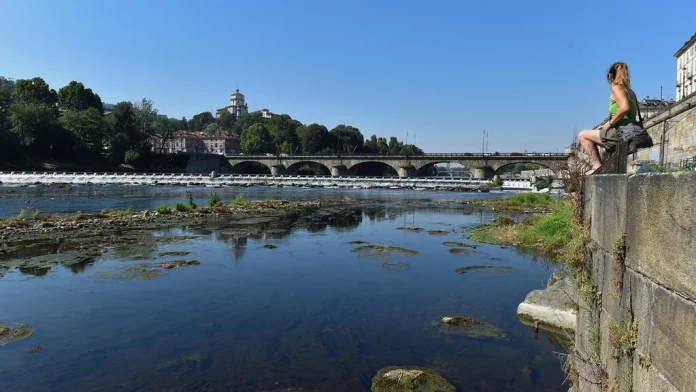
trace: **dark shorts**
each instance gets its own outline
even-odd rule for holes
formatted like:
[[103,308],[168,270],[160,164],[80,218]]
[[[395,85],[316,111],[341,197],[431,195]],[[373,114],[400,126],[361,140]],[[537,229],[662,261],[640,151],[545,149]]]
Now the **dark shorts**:
[[623,139],[618,129],[616,128],[611,128],[607,130],[600,129],[600,137],[601,141],[605,148],[611,154],[622,141],[623,143]]

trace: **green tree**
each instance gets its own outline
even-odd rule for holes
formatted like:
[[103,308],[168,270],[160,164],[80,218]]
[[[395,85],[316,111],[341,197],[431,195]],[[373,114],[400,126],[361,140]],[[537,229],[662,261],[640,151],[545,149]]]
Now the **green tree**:
[[332,148],[331,137],[326,127],[316,123],[302,128],[302,135],[298,134],[302,148],[302,152],[306,154],[310,154],[322,152]]
[[101,115],[104,112],[103,105],[101,98],[90,89],[85,87],[81,82],[71,81],[67,86],[63,87],[59,90],[57,95],[58,99],[58,104],[61,110],[67,110],[79,112],[88,108],[95,108]]
[[161,144],[155,146],[155,152],[161,154],[166,143],[170,138],[173,134],[181,129],[182,120],[178,120],[174,118],[169,118],[165,115],[159,115],[154,124],[154,132],[157,137],[161,142]]
[[220,134],[223,130],[220,125],[216,123],[212,123],[207,125],[203,131],[203,132],[207,134],[212,135]]
[[203,131],[207,125],[215,122],[215,119],[211,112],[203,112],[193,116],[191,120],[189,120],[188,127],[190,131],[199,132]]
[[56,91],[50,88],[42,78],[36,77],[32,79],[20,79],[15,82],[15,88],[12,94],[13,103],[24,104],[36,104],[45,105],[50,108],[57,111],[57,104],[58,100]]
[[302,125],[299,121],[292,119],[288,114],[284,114],[280,115],[275,115],[269,119],[266,125],[270,134],[275,153],[293,153],[294,149],[299,145],[296,129]]
[[115,163],[121,163],[125,156],[125,152],[133,146],[137,146],[144,141],[144,136],[139,131],[137,113],[135,106],[130,102],[124,101],[116,104],[113,109],[111,115],[107,116],[109,134],[107,138],[109,150],[108,157]]
[[423,151],[419,148],[412,144],[406,144],[401,147],[401,149],[398,154],[401,155],[422,155]]
[[105,119],[96,107],[89,107],[81,111],[67,110],[62,112],[59,122],[65,129],[71,133],[75,142],[74,147],[81,149],[85,149],[92,152],[101,152],[103,148],[104,142],[107,136]]
[[0,132],[9,131],[10,127],[10,108],[12,101],[11,96],[11,92],[14,88],[14,83],[10,81],[6,82],[4,78],[0,76]]
[[244,131],[241,136],[241,148],[246,153],[263,153],[270,152],[272,148],[271,138],[267,128],[264,124],[257,123],[251,126]]
[[377,144],[377,136],[373,134],[370,138],[371,139],[365,140],[365,141],[363,145],[363,152],[368,153],[378,153],[379,151]]
[[10,109],[12,127],[11,130],[17,137],[21,145],[27,147],[34,147],[40,150],[49,150],[51,143],[51,133],[56,130],[57,123],[54,109],[48,105],[39,103],[14,102]]
[[398,140],[397,138],[392,136],[389,140],[388,147],[389,149],[388,154],[393,155],[398,155],[401,149],[402,145]]
[[342,154],[359,153],[363,152],[364,138],[358,128],[341,124],[332,129],[330,133],[334,136],[337,146],[337,152]]
[[155,122],[158,117],[158,110],[154,108],[154,101],[143,98],[139,104],[133,105],[136,111],[136,115],[138,127],[138,130],[142,135],[143,140],[156,133],[155,128]]
[[376,142],[378,153],[382,154],[386,154],[385,155],[389,153],[389,146],[386,139],[383,137],[379,137]]
[[267,119],[262,116],[261,112],[252,112],[238,117],[235,122],[231,130],[238,135],[240,135],[248,128],[253,125],[258,123],[263,124],[267,123]]
[[227,131],[233,131],[236,120],[236,115],[231,113],[227,111],[221,113],[221,117],[217,119],[217,123],[222,130]]
[[8,94],[12,94],[15,88],[15,82],[13,79],[4,77],[5,76],[0,76],[0,91],[4,91],[8,93]]

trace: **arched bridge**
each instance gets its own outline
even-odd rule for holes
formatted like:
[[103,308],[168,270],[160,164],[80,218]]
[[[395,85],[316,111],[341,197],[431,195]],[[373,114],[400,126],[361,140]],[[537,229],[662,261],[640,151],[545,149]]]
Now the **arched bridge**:
[[425,176],[433,165],[444,163],[457,163],[469,168],[476,178],[491,179],[501,167],[519,163],[534,163],[548,168],[557,173],[566,167],[570,154],[556,153],[465,153],[447,154],[429,154],[409,156],[381,155],[366,155],[362,154],[341,156],[319,155],[242,155],[226,156],[234,172],[243,172],[244,168],[253,163],[266,166],[273,175],[295,174],[300,167],[307,164],[317,164],[322,166],[333,176],[359,175],[361,169],[368,165],[381,164],[391,168],[401,177]]

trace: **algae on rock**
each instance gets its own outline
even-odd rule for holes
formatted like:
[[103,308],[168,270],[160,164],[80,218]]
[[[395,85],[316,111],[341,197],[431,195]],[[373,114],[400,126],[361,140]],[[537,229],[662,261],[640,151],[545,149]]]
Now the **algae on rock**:
[[0,347],[14,342],[20,340],[27,338],[32,335],[35,331],[34,327],[28,324],[21,323],[13,325],[5,324],[0,321]]
[[371,391],[376,392],[407,392],[411,391],[418,392],[456,392],[456,388],[441,376],[431,369],[423,367],[413,366],[391,366],[380,370],[372,381]]

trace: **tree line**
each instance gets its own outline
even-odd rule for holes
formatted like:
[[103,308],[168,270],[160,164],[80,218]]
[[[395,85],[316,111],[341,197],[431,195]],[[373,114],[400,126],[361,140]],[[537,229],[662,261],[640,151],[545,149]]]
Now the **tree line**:
[[154,135],[166,140],[177,131],[196,131],[211,134],[229,133],[237,136],[244,153],[303,154],[370,153],[414,155],[423,153],[418,147],[400,142],[395,136],[388,139],[374,135],[366,140],[357,128],[341,124],[330,131],[324,126],[319,124],[305,125],[285,114],[264,118],[259,111],[237,117],[225,111],[218,119],[209,112],[197,113],[190,120],[173,118],[159,113],[151,100],[143,99],[139,102],[119,102],[110,108],[110,113],[105,115],[104,104],[99,95],[79,82],[73,81],[56,91],[40,78],[14,80],[0,76],[0,163],[22,165],[27,157],[68,161],[84,165],[97,164],[146,164],[151,155],[151,139]]

